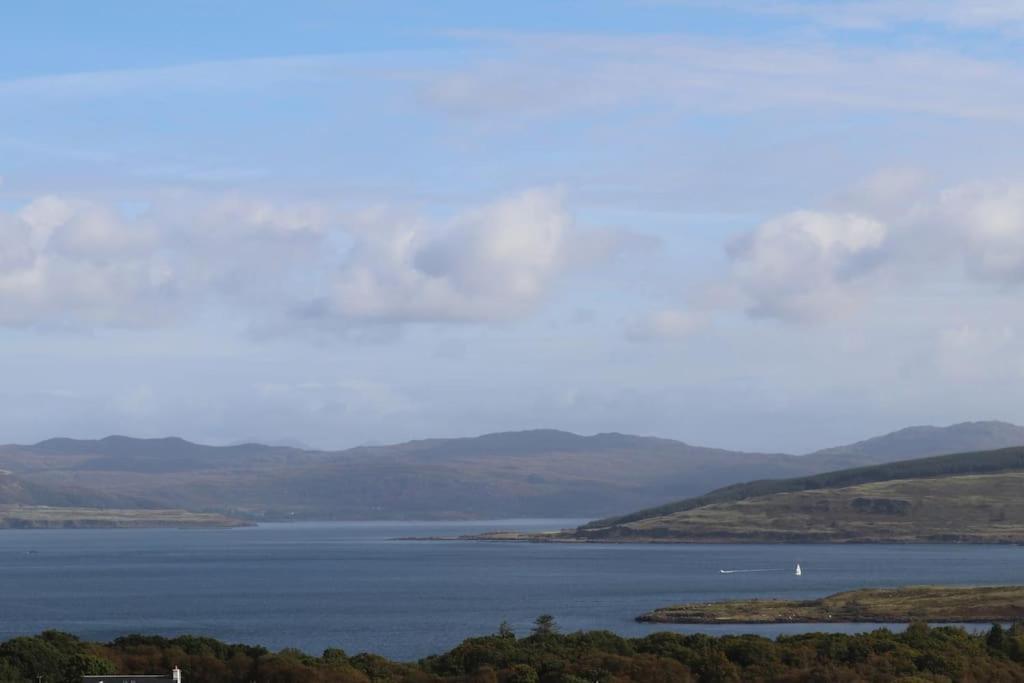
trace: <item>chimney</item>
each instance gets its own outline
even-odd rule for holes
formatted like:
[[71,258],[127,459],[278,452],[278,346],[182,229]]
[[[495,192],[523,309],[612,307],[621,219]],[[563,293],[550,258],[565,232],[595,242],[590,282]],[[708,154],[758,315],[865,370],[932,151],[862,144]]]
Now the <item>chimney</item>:
[[176,683],[182,683],[182,677],[181,670],[175,666],[172,670],[171,674],[172,680]]

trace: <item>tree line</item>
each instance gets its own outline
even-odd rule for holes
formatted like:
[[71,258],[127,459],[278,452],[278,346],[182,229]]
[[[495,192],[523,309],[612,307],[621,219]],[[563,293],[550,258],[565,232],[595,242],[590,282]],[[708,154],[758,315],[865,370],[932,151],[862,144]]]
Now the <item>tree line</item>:
[[127,635],[108,643],[91,643],[65,633],[50,630],[37,636],[14,638],[0,644],[0,682],[78,683],[83,675],[161,673],[180,666],[186,683],[442,683],[655,683],[775,681],[789,683],[818,681],[1007,682],[1024,680],[1024,626],[994,627],[984,633],[971,633],[959,627],[933,627],[917,622],[898,634],[885,629],[859,634],[812,633],[768,638],[749,635],[712,636],[663,632],[640,638],[625,638],[603,630],[562,634],[548,614],[538,618],[530,634],[520,638],[506,623],[494,634],[468,639],[448,652],[409,664],[366,653],[351,655],[332,647],[316,657],[291,648],[276,652],[257,646],[227,644],[207,637]]

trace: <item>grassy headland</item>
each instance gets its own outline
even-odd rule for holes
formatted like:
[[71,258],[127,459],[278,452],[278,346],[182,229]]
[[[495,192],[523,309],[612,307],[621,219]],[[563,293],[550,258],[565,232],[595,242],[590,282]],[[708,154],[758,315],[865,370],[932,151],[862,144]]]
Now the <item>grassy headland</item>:
[[167,509],[133,509],[129,510],[67,507],[30,506],[0,506],[0,529],[95,528],[152,528],[161,527],[218,528],[244,526],[249,524],[241,520],[214,513],[196,513],[183,510]]
[[733,502],[710,505],[606,528],[580,530],[580,536],[603,540],[672,540],[682,542],[899,542],[1024,543],[1024,471],[1000,474],[947,477],[879,482],[843,488],[781,493]]
[[899,542],[1024,543],[1024,451],[1021,447],[987,452],[956,454],[831,472],[793,479],[765,480],[730,486],[699,496],[615,518],[597,520],[572,531],[544,535],[522,534],[486,534],[475,537],[488,540],[632,542]]
[[842,592],[819,599],[802,601],[767,599],[736,600],[706,603],[692,603],[660,608],[638,617],[643,622],[701,624],[826,623],[904,623],[915,621],[938,623],[985,623],[1018,621],[1024,619],[1024,586],[951,587],[933,586],[910,586],[897,588],[872,588]]

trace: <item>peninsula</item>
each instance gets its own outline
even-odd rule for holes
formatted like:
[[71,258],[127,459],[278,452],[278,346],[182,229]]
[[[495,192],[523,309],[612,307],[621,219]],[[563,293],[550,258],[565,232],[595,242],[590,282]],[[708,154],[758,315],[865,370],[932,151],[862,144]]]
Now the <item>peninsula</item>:
[[937,623],[983,623],[1019,621],[1024,618],[1024,586],[947,587],[943,586],[909,586],[897,588],[869,588],[838,593],[823,598],[803,601],[768,599],[737,600],[705,603],[692,603],[660,608],[636,618],[641,622],[695,624],[841,623],[908,623],[914,621]]
[[108,509],[68,507],[7,505],[0,507],[0,529],[34,529],[125,528],[221,528],[251,526],[249,522],[215,513],[199,513],[176,509]]
[[619,517],[596,520],[573,530],[544,533],[499,532],[472,536],[473,540],[559,542],[709,543],[1024,543],[1024,454],[1022,447],[990,451],[955,454],[830,472],[805,477],[756,481],[721,488],[697,497],[685,499]]

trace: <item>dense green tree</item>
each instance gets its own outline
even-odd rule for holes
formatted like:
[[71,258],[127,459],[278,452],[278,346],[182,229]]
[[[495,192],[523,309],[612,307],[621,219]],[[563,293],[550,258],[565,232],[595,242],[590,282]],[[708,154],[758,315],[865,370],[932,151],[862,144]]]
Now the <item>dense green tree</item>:
[[558,626],[553,616],[549,614],[542,614],[535,619],[532,634],[536,636],[544,636],[556,634],[558,631]]
[[515,664],[510,670],[508,674],[505,678],[506,683],[538,683],[539,679],[537,671],[527,664]]
[[993,624],[986,637],[986,645],[991,651],[1005,655],[1008,640],[1006,632],[1002,625],[998,624]]

